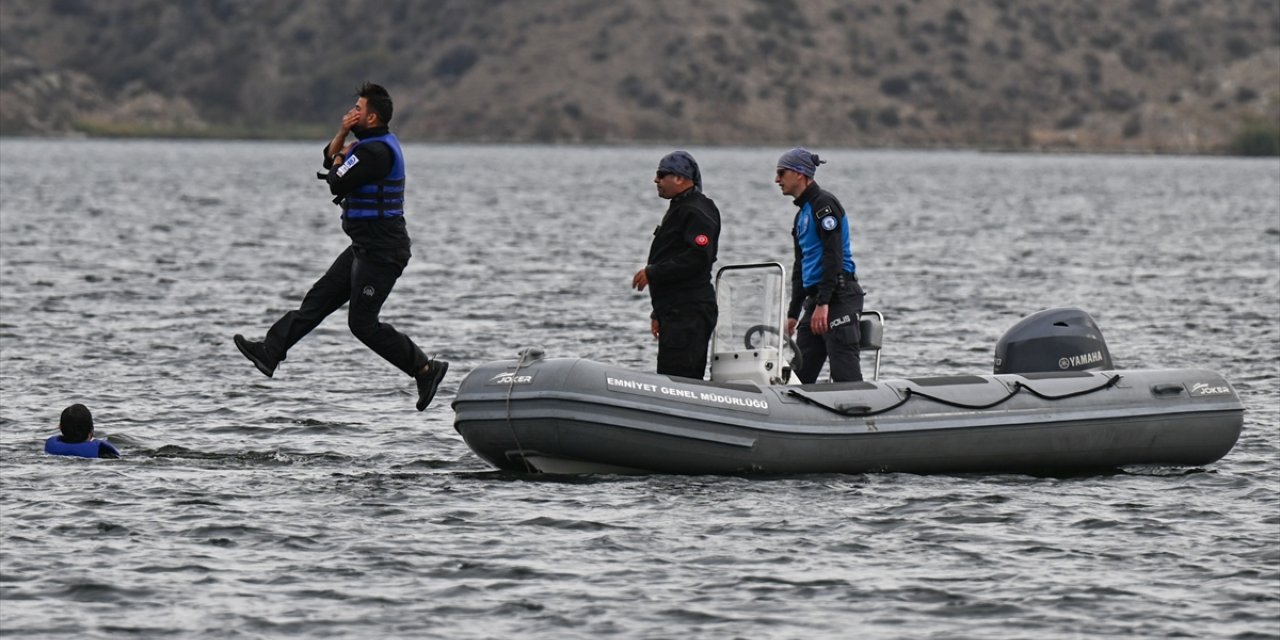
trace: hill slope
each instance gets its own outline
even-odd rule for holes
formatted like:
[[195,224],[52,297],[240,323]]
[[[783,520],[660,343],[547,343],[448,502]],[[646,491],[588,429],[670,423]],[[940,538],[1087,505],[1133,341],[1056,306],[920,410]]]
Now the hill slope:
[[1222,152],[1247,121],[1280,122],[1280,3],[1273,0],[987,0],[903,0],[893,3],[858,0],[735,0],[701,3],[665,0],[544,0],[533,2],[490,0],[321,0],[304,3],[259,3],[228,0],[173,3],[162,0],[6,0],[0,7],[0,134],[254,135],[327,137],[352,99],[353,88],[368,78],[389,86],[398,106],[393,127],[407,139],[440,140],[805,144],[816,146],[945,146]]

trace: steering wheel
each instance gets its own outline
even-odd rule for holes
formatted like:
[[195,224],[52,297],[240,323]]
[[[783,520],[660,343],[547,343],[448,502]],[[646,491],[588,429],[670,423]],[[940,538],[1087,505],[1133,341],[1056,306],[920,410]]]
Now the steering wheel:
[[751,326],[744,334],[744,346],[748,349],[756,349],[762,346],[764,336],[766,332],[774,334],[779,334],[779,329],[773,326],[762,324]]
[[[769,333],[780,334],[779,328],[768,325],[761,324],[750,327],[744,334],[744,346],[748,349],[758,349],[757,341],[761,341],[767,331]],[[792,371],[798,371],[803,365],[803,356],[790,334],[785,337],[786,345],[791,349],[792,357],[789,363]]]

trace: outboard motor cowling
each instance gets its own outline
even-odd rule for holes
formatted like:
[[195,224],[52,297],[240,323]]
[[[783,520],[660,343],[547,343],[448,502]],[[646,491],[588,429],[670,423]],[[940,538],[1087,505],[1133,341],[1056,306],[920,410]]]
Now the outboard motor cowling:
[[1113,368],[1111,357],[1101,333],[1091,316],[1080,308],[1058,308],[1037,312],[1025,318],[1008,330],[998,342],[995,351],[994,370],[996,374],[1015,373],[1109,370]]

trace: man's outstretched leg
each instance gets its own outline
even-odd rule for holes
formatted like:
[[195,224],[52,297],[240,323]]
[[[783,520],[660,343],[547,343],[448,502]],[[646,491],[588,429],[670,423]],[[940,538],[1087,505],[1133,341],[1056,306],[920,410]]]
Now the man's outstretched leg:
[[394,366],[415,379],[419,395],[416,406],[419,411],[425,410],[435,395],[450,363],[437,359],[429,359],[413,341],[390,325],[379,320],[380,310],[403,270],[403,264],[357,257],[352,270],[349,315],[349,328],[359,340]]
[[305,296],[298,309],[286,313],[268,331],[264,341],[251,341],[238,334],[234,336],[234,341],[241,354],[251,361],[259,371],[271,378],[277,365],[286,358],[287,351],[331,314],[346,303],[350,294],[355,252],[349,247],[338,256],[326,272],[312,287]]

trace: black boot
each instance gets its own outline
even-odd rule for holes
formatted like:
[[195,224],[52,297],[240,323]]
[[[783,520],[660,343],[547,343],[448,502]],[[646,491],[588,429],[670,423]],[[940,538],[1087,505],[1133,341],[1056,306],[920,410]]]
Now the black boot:
[[421,372],[415,376],[419,395],[416,406],[418,411],[423,411],[430,404],[447,372],[450,364],[446,361],[433,359],[429,361],[427,371]]
[[268,356],[264,343],[245,339],[242,335],[237,334],[233,337],[235,344],[241,353],[254,364],[257,369],[268,377],[272,377],[278,362]]

